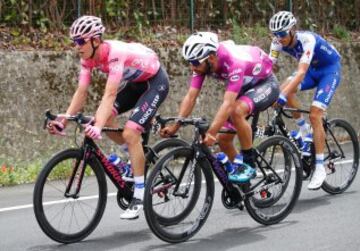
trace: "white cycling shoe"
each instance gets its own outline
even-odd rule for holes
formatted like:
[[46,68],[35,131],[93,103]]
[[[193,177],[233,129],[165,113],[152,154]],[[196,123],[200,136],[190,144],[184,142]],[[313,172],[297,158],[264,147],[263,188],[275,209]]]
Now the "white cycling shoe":
[[310,190],[315,190],[319,189],[325,180],[326,178],[326,172],[324,167],[316,167],[314,172],[311,178],[311,180],[307,187]]
[[122,214],[120,216],[121,219],[126,219],[130,220],[132,219],[136,219],[138,218],[140,213],[143,208],[143,204],[142,200],[141,200],[137,198],[133,198],[131,201],[129,206],[127,210]]

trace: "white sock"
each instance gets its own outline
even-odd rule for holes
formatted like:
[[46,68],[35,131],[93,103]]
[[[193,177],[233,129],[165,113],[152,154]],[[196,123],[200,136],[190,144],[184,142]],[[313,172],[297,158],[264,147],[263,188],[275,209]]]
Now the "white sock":
[[133,197],[138,199],[143,200],[144,194],[144,186],[145,188],[144,180],[144,176],[135,176],[134,179],[135,184],[134,195]]
[[316,154],[316,163],[315,168],[324,168],[324,163],[323,165],[324,159],[324,154]]

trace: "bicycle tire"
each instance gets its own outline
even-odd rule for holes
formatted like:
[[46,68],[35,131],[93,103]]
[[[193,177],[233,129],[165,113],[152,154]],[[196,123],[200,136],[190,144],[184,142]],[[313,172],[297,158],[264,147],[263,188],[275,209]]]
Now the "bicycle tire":
[[[150,228],[155,235],[162,240],[171,243],[175,243],[182,242],[190,238],[199,231],[205,222],[210,212],[214,196],[214,182],[211,170],[210,163],[204,159],[198,160],[194,166],[194,180],[189,184],[193,184],[191,197],[185,208],[179,213],[172,217],[159,216],[161,211],[166,211],[162,209],[157,210],[157,206],[167,205],[172,201],[177,202],[174,194],[167,193],[168,190],[159,190],[154,184],[158,185],[163,184],[163,187],[168,187],[168,184],[181,187],[179,179],[170,181],[175,183],[170,183],[169,176],[177,176],[170,171],[171,166],[170,161],[174,161],[178,167],[181,158],[185,158],[185,162],[194,160],[194,152],[192,148],[188,147],[180,147],[172,150],[160,158],[155,165],[154,170],[150,173],[146,184],[144,202],[144,211],[147,222]],[[161,202],[157,203],[155,196],[160,196],[157,191],[167,191],[166,194],[174,197],[167,197],[167,200],[160,198]],[[180,170],[173,168],[179,172],[184,168],[185,173],[188,169],[191,177],[191,170],[188,165]],[[194,209],[200,200],[200,210],[194,210]],[[202,187],[202,177],[205,177],[205,185]],[[179,232],[175,232],[178,226],[180,228]],[[188,222],[192,225],[184,227]],[[178,204],[176,209],[180,208]],[[203,198],[199,199],[203,194]],[[205,193],[200,194],[201,191]]]
[[[49,237],[55,241],[66,244],[78,242],[82,240],[92,233],[99,223],[103,215],[107,200],[107,187],[105,175],[101,165],[96,158],[90,157],[85,167],[85,174],[81,186],[81,197],[69,199],[64,196],[68,179],[72,174],[73,165],[65,162],[76,162],[82,159],[84,152],[80,149],[69,149],[58,153],[51,158],[45,165],[41,171],[36,181],[34,189],[33,198],[34,212],[38,223],[43,232]],[[97,184],[98,190],[94,197],[98,199],[96,203],[92,203],[92,197],[86,196],[85,188],[94,189],[94,184]],[[63,217],[69,207],[72,214],[70,219]],[[64,210],[60,219],[56,219],[59,212],[61,208]],[[85,210],[93,209],[92,215],[86,215]],[[90,221],[83,226],[78,225],[85,219]],[[56,192],[59,194],[58,200],[52,200]],[[70,222],[70,225],[65,224],[74,218],[76,223]],[[89,191],[91,196],[93,191]],[[58,210],[57,205],[61,205]],[[48,196],[51,200],[47,201]],[[92,208],[92,204],[96,205]],[[57,213],[54,216],[53,212]],[[77,226],[72,225],[77,223]]]
[[[275,174],[271,171],[269,171],[268,177],[273,177],[274,181],[270,187],[272,190],[267,190],[274,198],[263,205],[257,206],[259,202],[260,198],[256,198],[263,188],[264,189],[268,184],[264,183],[263,186],[259,186],[252,196],[246,196],[244,202],[246,208],[251,217],[260,224],[267,225],[271,225],[279,222],[289,215],[298,200],[301,191],[302,183],[302,172],[301,159],[296,147],[290,140],[283,136],[278,135],[274,135],[261,142],[257,148],[259,152],[266,161],[266,153],[269,148],[286,150],[286,154],[290,155],[293,163],[290,167],[286,166],[285,165],[283,170],[281,169],[276,172],[276,167],[282,168],[282,164],[270,163],[272,168],[281,179],[282,174],[283,172],[283,186],[279,181]],[[265,161],[258,157],[257,164],[263,166]],[[289,194],[289,199],[285,203],[285,195]],[[274,150],[275,153],[270,154],[279,154]],[[280,211],[275,212],[276,208]],[[280,209],[283,204],[284,206]]]
[[[352,154],[352,158],[350,157],[351,160],[344,160],[342,157],[340,162],[329,162],[325,160],[329,159],[333,155],[339,154],[337,151],[338,147],[335,143],[334,146],[337,149],[331,148],[331,156],[328,150],[325,150],[324,164],[330,172],[329,172],[321,188],[326,192],[330,194],[338,194],[342,193],[349,188],[355,178],[358,170],[359,160],[359,144],[357,136],[355,131],[351,125],[347,121],[342,119],[337,118],[329,121],[330,129],[333,134],[331,134],[329,130],[326,130],[326,141],[328,146],[332,145],[333,136],[335,137],[337,141],[341,145],[345,143],[344,147],[352,147],[351,151],[346,150],[345,157]],[[340,176],[345,169],[347,161],[352,161],[351,168],[347,171],[348,177],[340,184],[336,184],[338,180],[337,175],[340,171]],[[336,135],[336,127],[344,130],[342,134]],[[330,170],[330,164],[333,167]],[[344,135],[345,131],[348,135]],[[326,147],[325,145],[325,149],[329,149]]]

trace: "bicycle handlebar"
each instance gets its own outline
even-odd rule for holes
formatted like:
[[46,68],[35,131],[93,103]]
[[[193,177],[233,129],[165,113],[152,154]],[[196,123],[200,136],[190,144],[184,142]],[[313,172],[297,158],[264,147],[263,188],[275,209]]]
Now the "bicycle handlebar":
[[[89,116],[85,116],[81,113],[76,114],[78,115],[65,115],[64,118],[69,121],[75,121],[78,125],[87,124],[94,118]],[[56,120],[58,116],[59,115],[52,114],[50,110],[46,110],[45,115],[45,119],[43,128],[45,129],[47,124],[49,120]]]

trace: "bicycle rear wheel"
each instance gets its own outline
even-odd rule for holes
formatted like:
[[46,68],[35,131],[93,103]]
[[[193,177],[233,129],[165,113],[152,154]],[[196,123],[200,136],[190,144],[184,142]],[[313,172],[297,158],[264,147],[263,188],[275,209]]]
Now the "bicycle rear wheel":
[[[88,236],[96,227],[99,223],[105,209],[107,198],[107,186],[105,176],[99,162],[94,158],[87,158],[88,163],[84,167],[84,175],[81,184],[77,182],[80,175],[83,155],[83,151],[79,149],[69,149],[56,154],[44,167],[38,177],[35,185],[33,197],[34,211],[37,221],[44,233],[52,239],[61,243],[72,243],[80,241]],[[74,181],[68,194],[66,194],[66,189],[72,177]],[[75,196],[75,190],[80,185],[80,192]],[[77,169],[76,173],[72,172]]]
[[357,173],[359,162],[359,142],[355,131],[349,123],[342,119],[334,119],[329,121],[329,127],[326,131],[326,142],[324,156],[324,164],[327,172],[327,176],[322,186],[323,190],[330,194],[338,194],[344,192],[352,183]]
[[[174,243],[185,241],[199,231],[206,220],[210,211],[213,202],[214,190],[213,176],[210,168],[210,164],[204,160],[197,161],[194,156],[193,148],[185,147],[181,147],[173,150],[161,157],[154,167],[154,169],[148,177],[145,190],[144,205],[144,210],[147,222],[150,228],[157,237],[167,242]],[[203,183],[202,178],[205,179]]]
[[252,195],[245,198],[244,203],[251,217],[256,221],[262,224],[269,225],[277,223],[285,218],[292,210],[300,194],[302,183],[302,169],[300,156],[294,144],[288,139],[282,136],[277,135],[268,138],[259,145],[257,149],[260,154],[257,158],[257,177],[251,181],[251,185],[250,190]]

